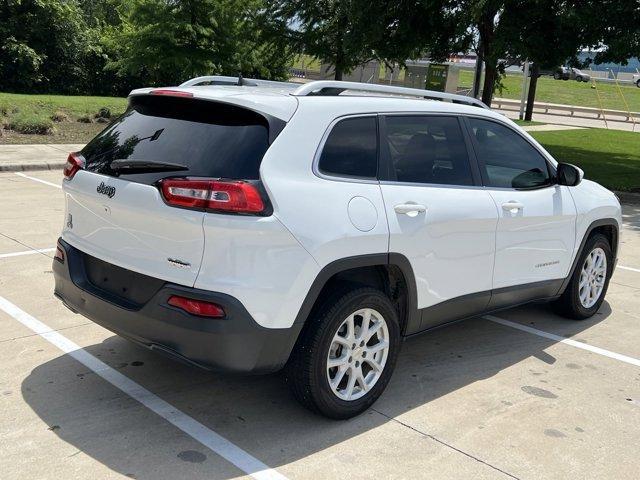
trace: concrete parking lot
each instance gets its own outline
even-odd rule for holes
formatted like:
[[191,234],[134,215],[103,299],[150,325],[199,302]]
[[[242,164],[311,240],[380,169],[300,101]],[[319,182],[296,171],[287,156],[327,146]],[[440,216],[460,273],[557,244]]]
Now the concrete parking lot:
[[625,224],[618,267],[600,313],[581,323],[556,317],[547,306],[538,305],[504,311],[492,317],[468,320],[405,341],[391,385],[370,411],[350,421],[334,422],[308,413],[291,398],[280,376],[239,377],[211,374],[170,361],[118,337],[70,311],[53,297],[52,252],[64,218],[60,170],[22,173],[0,172],[0,473],[2,479],[178,479],[284,478],[295,479],[444,478],[448,479],[505,478],[539,479],[590,478],[639,478],[640,467],[640,205],[624,205]]

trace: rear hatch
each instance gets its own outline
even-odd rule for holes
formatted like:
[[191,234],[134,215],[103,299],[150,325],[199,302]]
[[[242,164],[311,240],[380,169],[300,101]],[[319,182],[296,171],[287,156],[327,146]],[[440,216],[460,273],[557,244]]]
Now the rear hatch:
[[[225,186],[254,188],[264,196],[259,180],[260,162],[272,139],[284,126],[284,121],[229,104],[180,96],[170,94],[131,96],[129,110],[89,143],[75,158],[82,168],[64,181],[66,214],[62,238],[86,254],[122,268],[167,281],[189,286],[194,284],[201,264],[204,248],[203,218],[213,208],[226,208],[235,192],[208,190],[225,190]],[[99,274],[106,283],[110,281],[104,264],[100,264],[100,272],[87,272],[90,277]],[[268,214],[268,199],[264,197],[264,208],[250,212],[254,214]],[[217,195],[217,200],[204,203],[200,196]],[[171,183],[172,189],[162,189],[162,182]],[[240,214],[247,213],[239,209],[224,214]],[[203,184],[217,186],[203,191]],[[86,268],[91,268],[96,262],[85,262]]]

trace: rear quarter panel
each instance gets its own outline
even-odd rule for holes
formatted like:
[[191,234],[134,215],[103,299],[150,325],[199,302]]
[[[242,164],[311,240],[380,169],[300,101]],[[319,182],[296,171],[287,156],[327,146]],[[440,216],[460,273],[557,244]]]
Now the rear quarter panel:
[[[358,100],[326,98],[304,98],[292,119],[268,151],[261,165],[261,176],[274,206],[274,214],[285,225],[322,267],[335,260],[364,254],[383,253],[388,252],[388,227],[380,187],[377,182],[365,182],[354,180],[321,178],[313,173],[313,162],[322,140],[332,122],[337,118],[360,113],[367,114],[372,111],[363,104],[362,111],[358,112]],[[352,221],[358,222],[354,217],[355,210],[352,204],[350,217],[349,204],[354,197],[363,197],[371,203],[369,207],[373,222],[364,228],[357,228]],[[364,201],[357,199],[355,203],[366,205]]]
[[205,246],[202,264],[195,284],[196,288],[229,294],[239,300],[259,325],[268,328],[288,328],[292,326],[310,286],[320,269],[312,257],[275,216],[261,217],[226,215],[210,213],[205,215],[203,226],[205,234]]

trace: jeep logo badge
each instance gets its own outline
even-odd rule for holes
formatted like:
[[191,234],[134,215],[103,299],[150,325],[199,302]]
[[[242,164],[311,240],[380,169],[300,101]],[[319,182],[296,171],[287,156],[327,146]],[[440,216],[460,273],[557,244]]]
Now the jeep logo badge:
[[98,193],[106,195],[110,198],[114,196],[116,192],[116,188],[112,186],[107,185],[106,186],[104,182],[101,182],[97,187],[97,193]]

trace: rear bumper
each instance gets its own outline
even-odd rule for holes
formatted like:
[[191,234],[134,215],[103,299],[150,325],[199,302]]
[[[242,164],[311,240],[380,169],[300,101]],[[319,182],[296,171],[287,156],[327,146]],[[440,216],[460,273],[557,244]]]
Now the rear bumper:
[[[244,373],[269,373],[281,369],[286,362],[298,336],[300,329],[297,325],[287,329],[269,329],[258,325],[240,302],[229,295],[196,289],[166,282],[144,305],[135,307],[110,293],[95,286],[88,279],[82,252],[60,239],[58,243],[65,253],[64,263],[54,258],[53,269],[55,281],[55,294],[69,309],[122,336],[142,345],[188,363],[210,370]],[[225,319],[214,319],[195,316],[166,304],[171,294],[218,303],[226,311]]]

